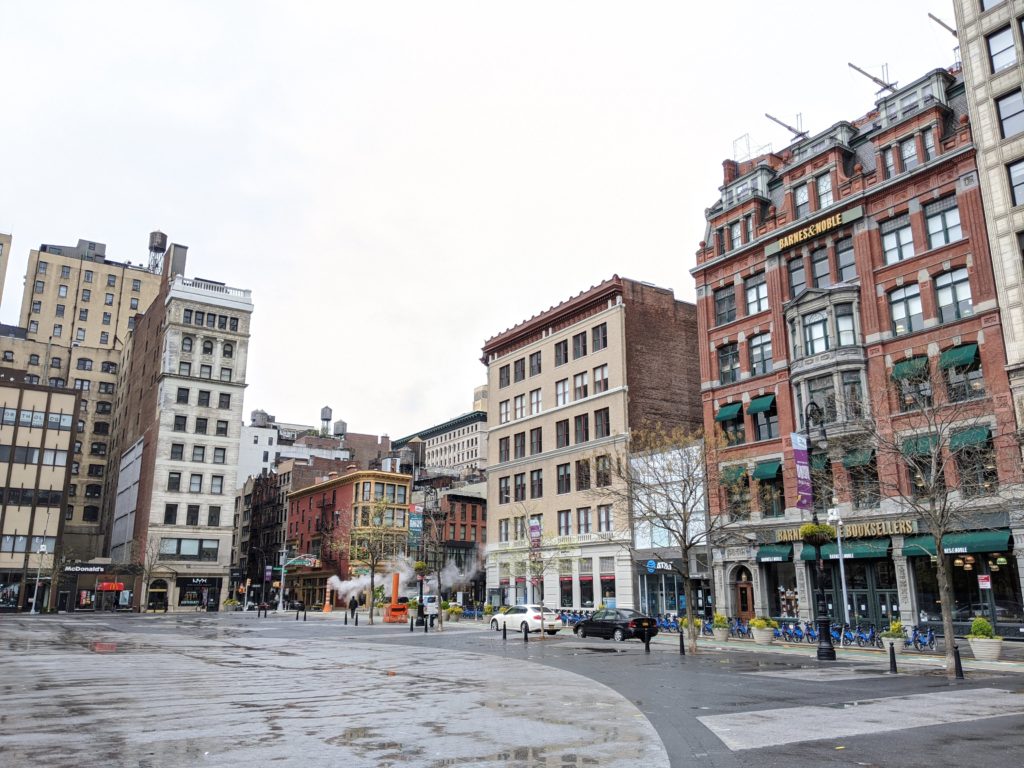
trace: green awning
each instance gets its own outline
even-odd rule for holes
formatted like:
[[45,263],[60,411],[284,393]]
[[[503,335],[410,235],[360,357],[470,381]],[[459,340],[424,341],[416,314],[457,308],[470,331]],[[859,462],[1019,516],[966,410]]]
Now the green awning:
[[759,546],[757,554],[757,562],[788,562],[792,560],[793,548],[791,543],[781,543],[777,544],[764,544]]
[[[873,539],[852,539],[843,541],[843,559],[886,558],[891,541],[889,537]],[[839,560],[838,543],[834,541],[822,546],[822,558],[826,560]],[[815,547],[804,545],[800,559],[809,561],[816,559]]]
[[771,408],[775,400],[775,394],[755,398],[751,400],[747,408],[746,412],[751,415],[766,412]]
[[772,461],[761,462],[755,465],[753,476],[755,480],[768,480],[776,478],[781,468],[782,463],[780,459]]
[[954,347],[947,350],[940,355],[939,366],[942,369],[970,366],[976,360],[978,353],[978,346],[975,342]]
[[862,449],[847,452],[843,459],[843,466],[848,469],[865,466],[871,463],[874,457],[874,451],[870,449]]
[[913,379],[921,376],[927,371],[928,359],[926,356],[919,356],[898,362],[893,366],[892,379]]
[[917,457],[930,455],[936,444],[936,435],[923,435],[921,436],[905,438],[902,442],[901,447],[902,454],[906,457]]
[[829,463],[828,455],[825,453],[815,453],[810,458],[811,468],[815,471],[824,471],[827,467]]
[[991,432],[989,428],[984,426],[976,426],[952,434],[949,441],[949,447],[951,451],[956,451],[973,446],[982,445],[988,442]]
[[[1010,532],[1007,528],[998,530],[949,533],[943,537],[942,546],[945,554],[955,554],[997,552],[1005,552],[1009,548]],[[903,551],[904,556],[932,556],[936,553],[933,536],[929,534],[905,537]]]
[[746,466],[742,465],[733,465],[720,468],[720,484],[724,486],[728,486],[736,484],[745,476],[747,471]]
[[996,530],[963,532],[947,534],[942,539],[943,553],[948,554],[999,552],[1004,552],[1009,548],[1010,534],[1009,529],[998,529]]
[[932,535],[928,534],[926,535],[921,535],[905,537],[902,551],[904,556],[930,556],[935,555],[936,551]]
[[734,419],[739,413],[743,403],[736,402],[738,403],[732,403],[722,406],[717,413],[715,419],[718,422],[726,421]]

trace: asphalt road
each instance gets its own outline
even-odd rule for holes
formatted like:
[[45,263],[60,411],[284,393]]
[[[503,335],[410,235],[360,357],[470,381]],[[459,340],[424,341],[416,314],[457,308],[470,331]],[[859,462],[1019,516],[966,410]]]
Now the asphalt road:
[[409,632],[407,626],[344,625],[339,616],[309,615],[309,622],[294,621],[294,614],[258,619],[252,614],[0,617],[0,648],[4,648],[3,713],[0,717],[0,766],[167,768],[192,765],[501,766],[508,768],[607,766],[928,766],[1013,763],[1024,750],[1024,676],[1006,671],[972,671],[966,681],[951,682],[932,669],[901,662],[901,674],[890,676],[884,655],[863,654],[850,661],[818,663],[810,647],[786,654],[736,650],[680,656],[674,639],[659,638],[648,654],[637,641],[578,640],[566,632],[554,638],[502,636],[470,623],[451,625],[443,632]]

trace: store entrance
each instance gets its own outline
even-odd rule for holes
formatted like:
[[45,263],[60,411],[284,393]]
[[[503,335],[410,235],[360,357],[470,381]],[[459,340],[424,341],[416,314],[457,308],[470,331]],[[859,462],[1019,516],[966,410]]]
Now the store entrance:
[[741,566],[736,570],[735,599],[736,614],[742,620],[746,621],[754,617],[755,613],[754,606],[754,595],[750,572],[745,567]]

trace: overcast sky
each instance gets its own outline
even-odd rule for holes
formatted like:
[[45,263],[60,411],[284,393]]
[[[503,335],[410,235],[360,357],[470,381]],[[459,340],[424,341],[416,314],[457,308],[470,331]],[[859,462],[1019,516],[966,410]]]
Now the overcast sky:
[[23,2],[1,5],[0,231],[14,235],[13,253],[0,320],[16,323],[28,251],[41,243],[74,244],[80,237],[106,243],[109,259],[145,262],[148,233],[158,228],[189,248],[188,274],[251,289],[255,301],[244,413],[261,407],[284,421],[316,424],[324,404],[353,431],[402,436],[471,410],[473,388],[486,380],[479,352],[485,339],[615,274],[674,288],[678,297],[692,301],[694,253],[704,233],[704,210],[717,199],[722,160],[747,151],[736,140],[749,134],[752,146],[786,147],[790,134],[763,117],[766,112],[815,132],[870,111],[879,88],[847,67],[848,61],[903,84],[954,61],[955,39],[926,17],[930,11],[953,24],[950,2],[925,0],[664,2],[207,2]]

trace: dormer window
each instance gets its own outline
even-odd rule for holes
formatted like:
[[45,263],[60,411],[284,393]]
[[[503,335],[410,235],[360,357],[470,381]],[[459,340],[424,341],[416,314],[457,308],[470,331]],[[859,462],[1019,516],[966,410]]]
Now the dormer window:
[[915,138],[911,137],[899,143],[903,172],[909,171],[918,166],[919,163]]

